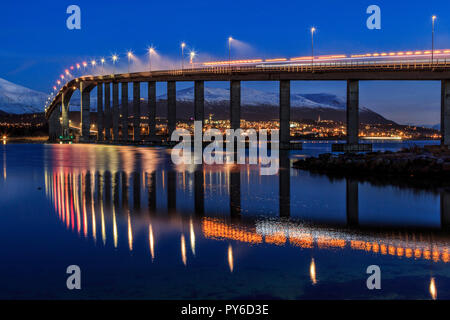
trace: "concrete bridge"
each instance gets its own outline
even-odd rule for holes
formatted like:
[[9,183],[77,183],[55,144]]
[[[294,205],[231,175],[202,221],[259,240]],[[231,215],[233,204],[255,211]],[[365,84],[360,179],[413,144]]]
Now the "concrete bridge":
[[[209,65],[199,68],[91,76],[84,76],[71,80],[62,87],[46,110],[46,116],[49,121],[50,140],[56,141],[59,136],[67,137],[69,133],[69,107],[70,99],[76,90],[80,90],[81,100],[81,142],[96,142],[100,143],[115,142],[120,143],[150,141],[154,141],[156,137],[156,82],[167,82],[167,108],[168,114],[167,125],[169,138],[176,127],[176,83],[182,81],[194,81],[194,120],[204,121],[204,81],[230,81],[230,118],[231,130],[240,128],[241,88],[241,81],[279,81],[279,90],[280,148],[287,150],[290,146],[290,82],[296,80],[330,80],[347,82],[347,143],[333,146],[336,151],[362,151],[371,149],[370,145],[359,144],[359,82],[366,80],[428,80],[441,81],[441,121],[442,145],[450,146],[450,61],[442,59],[436,61],[411,59],[403,60],[356,61],[347,61],[298,63],[227,65]],[[97,122],[98,132],[95,138],[90,135],[91,114],[90,107],[90,92],[97,87]],[[141,112],[141,82],[147,83],[149,110],[144,116]],[[149,136],[140,136],[141,116],[148,118]],[[133,84],[132,115],[127,112],[129,83]],[[133,128],[133,135],[128,137],[128,128],[131,124]],[[131,115],[132,123],[129,123]]]

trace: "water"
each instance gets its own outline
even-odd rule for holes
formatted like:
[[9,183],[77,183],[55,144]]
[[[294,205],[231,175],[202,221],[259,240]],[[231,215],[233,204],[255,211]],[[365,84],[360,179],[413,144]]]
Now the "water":
[[[329,178],[294,169],[282,168],[277,176],[261,176],[257,165],[172,166],[168,149],[118,146],[80,145],[39,145],[7,144],[0,147],[1,176],[0,181],[0,298],[79,299],[89,298],[212,299],[446,299],[450,298],[450,234],[447,230],[450,220],[450,204],[446,192],[388,186],[375,186],[368,183]],[[326,152],[331,149],[329,142],[313,142],[304,144],[304,150],[289,153],[291,161],[302,156]],[[66,268],[70,265],[79,265],[82,273],[82,290],[66,289]],[[381,269],[381,290],[368,290],[366,268],[377,264]],[[375,149],[394,150],[403,147],[405,143],[376,143]],[[434,142],[412,142],[420,145]]]

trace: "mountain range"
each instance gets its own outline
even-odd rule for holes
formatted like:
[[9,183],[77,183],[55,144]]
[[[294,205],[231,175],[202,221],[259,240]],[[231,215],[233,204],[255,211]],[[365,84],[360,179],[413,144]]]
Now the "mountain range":
[[[306,119],[316,120],[318,119],[325,120],[346,121],[346,104],[344,98],[331,94],[324,93],[308,94],[291,93],[291,119],[295,121]],[[18,114],[42,112],[47,98],[46,94],[10,82],[0,78],[0,112]],[[278,119],[278,112],[279,97],[277,93],[242,87],[241,96],[241,118],[252,121],[260,121]],[[213,114],[215,119],[229,119],[229,100],[230,94],[229,89],[205,87],[205,115]],[[194,87],[177,90],[177,118],[182,121],[192,117],[193,111]],[[360,120],[364,123],[394,123],[379,114],[365,107],[360,107]],[[157,97],[157,116],[165,117],[167,113],[166,102],[168,96],[164,94]],[[71,101],[71,111],[79,110],[80,100],[75,95]],[[96,100],[95,95],[91,98],[92,109],[96,110]],[[148,109],[145,101],[142,105],[143,113]],[[130,105],[130,115],[132,108]]]

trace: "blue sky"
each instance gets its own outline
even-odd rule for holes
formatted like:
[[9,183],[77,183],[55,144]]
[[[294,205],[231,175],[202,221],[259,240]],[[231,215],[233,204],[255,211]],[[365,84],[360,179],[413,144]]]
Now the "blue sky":
[[[49,92],[55,80],[64,69],[76,62],[117,53],[123,55],[130,49],[144,58],[147,46],[153,44],[163,57],[177,61],[179,57],[179,44],[183,40],[201,56],[227,59],[227,39],[230,35],[246,44],[246,49],[236,48],[233,54],[234,58],[245,57],[286,57],[309,55],[311,49],[309,27],[316,26],[315,54],[376,52],[380,51],[425,49],[431,47],[431,16],[435,13],[438,17],[436,28],[436,48],[450,48],[450,2],[445,0],[436,1],[372,0],[261,1],[150,1],[88,1],[76,0],[72,1],[7,1],[0,4],[0,77],[37,90]],[[430,124],[439,123],[440,84],[436,82],[363,82],[361,86],[361,104],[400,122]],[[297,82],[293,86],[293,92],[326,92],[345,95],[345,83]],[[66,26],[66,7],[76,3],[81,9],[81,30],[68,30]],[[366,26],[366,8],[374,3],[381,8],[381,30],[369,30]],[[246,85],[276,90],[276,83]]]

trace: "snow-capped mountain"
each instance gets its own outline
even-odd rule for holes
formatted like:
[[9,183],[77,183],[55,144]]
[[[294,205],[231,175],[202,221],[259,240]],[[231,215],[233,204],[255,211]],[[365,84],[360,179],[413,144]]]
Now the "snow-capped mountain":
[[44,105],[48,96],[44,93],[27,88],[10,82],[1,78],[0,79],[0,110],[7,113],[18,114],[28,113],[43,112],[44,110]]
[[[291,93],[291,107],[324,108],[342,109],[345,108],[345,100],[332,94],[301,94]],[[271,106],[278,106],[279,102],[279,97],[278,93],[268,92],[242,87],[241,90],[241,104],[244,106],[258,106],[262,105]],[[228,101],[230,97],[230,89],[205,87],[205,99],[207,103],[216,103],[224,101]],[[194,98],[194,87],[180,90],[177,91],[177,101],[192,102]],[[167,94],[159,95],[157,100],[163,100],[167,99]]]

